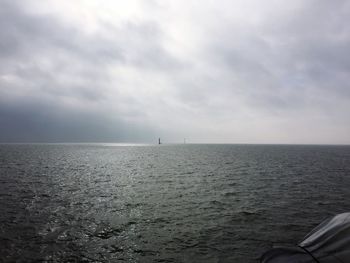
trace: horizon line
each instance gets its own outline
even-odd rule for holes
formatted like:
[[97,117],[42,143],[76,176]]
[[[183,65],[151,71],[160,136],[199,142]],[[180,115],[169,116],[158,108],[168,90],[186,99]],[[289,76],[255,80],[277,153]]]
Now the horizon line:
[[[188,142],[185,143],[181,142],[162,142],[161,146],[162,145],[277,145],[287,145],[294,146],[292,145],[299,146],[297,145],[304,146],[302,145],[309,146],[350,146],[350,143],[260,143],[238,142],[192,142],[194,143]],[[59,142],[38,142],[32,141],[34,142],[0,142],[0,145],[13,144],[29,144],[27,145],[34,144],[76,144],[105,144],[136,145],[159,145],[155,141],[154,143],[148,142],[63,142],[65,141]]]

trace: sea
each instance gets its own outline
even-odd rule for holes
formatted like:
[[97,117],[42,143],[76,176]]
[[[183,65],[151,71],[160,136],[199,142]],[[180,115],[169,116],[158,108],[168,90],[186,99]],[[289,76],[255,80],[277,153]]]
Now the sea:
[[158,145],[115,144],[0,144],[0,262],[245,262],[259,262],[259,257],[267,250],[277,245],[292,245],[298,243],[314,227],[327,218],[338,213],[350,211],[350,146],[302,145],[224,145],[166,144]]

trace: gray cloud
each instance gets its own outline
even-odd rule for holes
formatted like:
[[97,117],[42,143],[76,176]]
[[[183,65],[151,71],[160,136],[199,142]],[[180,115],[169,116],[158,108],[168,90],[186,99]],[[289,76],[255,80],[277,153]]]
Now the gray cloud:
[[[350,111],[350,95],[349,78],[350,56],[347,51],[350,41],[350,29],[348,25],[350,5],[347,1],[296,1],[289,4],[271,0],[262,5],[257,1],[222,1],[219,5],[207,0],[198,5],[194,2],[153,1],[146,4],[135,0],[132,5],[125,4],[123,12],[117,12],[120,7],[115,3],[107,1],[108,9],[90,8],[83,3],[63,2],[57,6],[50,2],[35,10],[29,1],[5,1],[0,4],[0,113],[0,141],[151,141],[159,135],[173,142],[186,137],[191,141],[216,142],[287,143],[350,143],[350,125],[348,118]],[[71,4],[72,11],[64,4]]]
[[141,126],[135,123],[128,123],[112,116],[104,115],[98,112],[74,111],[70,109],[64,109],[59,105],[54,105],[41,102],[35,104],[25,102],[20,105],[6,105],[4,104],[0,106],[1,135],[1,142],[130,142],[130,137],[135,142],[151,141],[155,137],[153,129],[145,124]]

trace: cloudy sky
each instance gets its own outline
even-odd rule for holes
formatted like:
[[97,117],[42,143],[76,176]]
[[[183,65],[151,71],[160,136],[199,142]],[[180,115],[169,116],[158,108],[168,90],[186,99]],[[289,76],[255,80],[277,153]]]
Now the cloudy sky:
[[159,136],[166,142],[181,142],[185,136],[188,142],[229,143],[299,143],[350,144],[350,2],[345,0],[297,0],[291,1],[269,0],[175,0],[130,0],[126,1],[106,0],[56,1],[0,0],[0,142],[155,142]]

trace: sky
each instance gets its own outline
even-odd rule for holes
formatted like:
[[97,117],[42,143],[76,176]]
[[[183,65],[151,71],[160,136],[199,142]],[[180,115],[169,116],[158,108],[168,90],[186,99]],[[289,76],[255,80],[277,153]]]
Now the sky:
[[0,142],[129,142],[156,143],[160,136],[163,142],[182,142],[184,137],[190,143],[231,143],[350,144],[350,2],[345,0],[297,0],[291,1],[269,0],[175,0],[89,0],[63,1],[0,0]]

